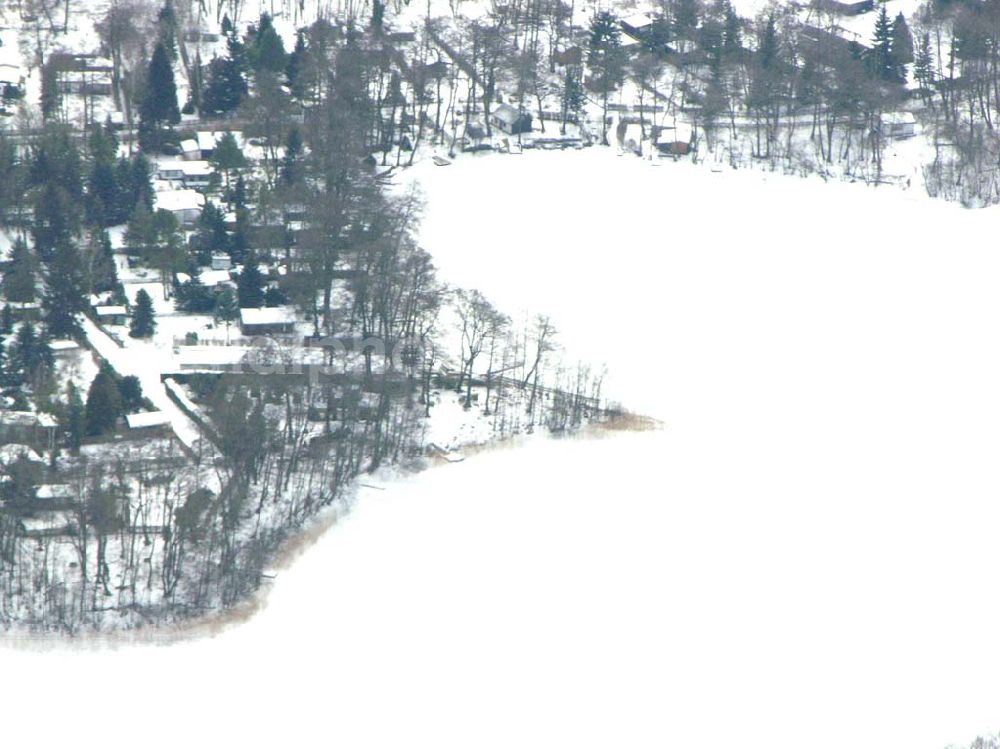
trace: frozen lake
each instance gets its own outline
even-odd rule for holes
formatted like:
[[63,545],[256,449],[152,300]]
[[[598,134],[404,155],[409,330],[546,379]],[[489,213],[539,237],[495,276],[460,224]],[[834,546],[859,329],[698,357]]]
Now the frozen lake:
[[863,187],[743,173],[716,174],[680,163],[657,167],[597,150],[464,160],[415,170],[429,198],[424,237],[448,281],[479,287],[503,307],[549,312],[572,356],[609,363],[611,395],[666,422],[663,432],[598,439],[543,441],[529,448],[496,451],[363,494],[355,512],[281,573],[263,613],[220,637],[165,649],[137,648],[60,658],[1,650],[0,705],[37,704],[54,683],[65,690],[60,720],[45,723],[48,738],[73,738],[98,709],[114,709],[114,731],[142,732],[144,746],[177,743],[148,729],[151,715],[184,713],[185,733],[203,742],[364,747],[628,747],[938,749],[1000,727],[997,530],[1000,526],[1000,264],[994,239],[997,211],[979,213]]

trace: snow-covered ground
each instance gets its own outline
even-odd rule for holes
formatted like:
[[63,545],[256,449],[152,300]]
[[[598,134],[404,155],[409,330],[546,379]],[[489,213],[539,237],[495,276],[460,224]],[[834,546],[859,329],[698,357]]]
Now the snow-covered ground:
[[[595,439],[538,441],[528,449],[497,450],[396,483],[371,478],[353,512],[278,576],[263,612],[219,637],[159,648],[1,652],[0,704],[24,735],[80,744],[80,726],[104,716],[117,735],[141,735],[144,746],[175,746],[180,739],[234,746],[467,747],[708,747],[936,749],[1000,727],[996,530],[1000,525],[1000,349],[1000,261],[993,240],[996,210],[970,212],[898,191],[674,164],[657,165],[596,150],[460,159],[450,166],[415,169],[429,199],[423,238],[449,281],[479,287],[502,306],[550,312],[571,355],[610,363],[609,394],[666,422],[664,431]],[[54,683],[63,684],[56,721],[48,697]],[[141,679],[141,689],[121,689],[123,673]],[[70,674],[86,674],[84,689],[64,686]]]
[[128,338],[124,348],[120,347],[116,342],[88,318],[81,317],[83,331],[90,343],[121,376],[132,375],[139,379],[143,393],[157,409],[167,415],[177,437],[189,448],[194,449],[201,437],[198,427],[168,396],[160,375],[164,371],[169,371],[169,350],[165,351]]

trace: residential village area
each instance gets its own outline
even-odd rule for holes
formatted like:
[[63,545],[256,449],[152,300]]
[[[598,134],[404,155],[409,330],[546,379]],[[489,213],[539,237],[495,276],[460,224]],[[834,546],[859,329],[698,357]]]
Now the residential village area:
[[419,162],[445,169],[457,159],[513,158],[527,150],[609,146],[667,169],[679,158],[703,161],[714,169],[748,166],[912,186],[973,205],[997,201],[994,117],[999,111],[995,34],[1000,34],[1000,4],[955,0],[919,5],[912,0],[769,4],[744,15],[726,0],[672,0],[607,7],[550,0],[385,4],[156,0],[22,0],[0,7],[0,626],[65,631],[135,627],[198,616],[238,603],[259,587],[276,549],[323,507],[348,502],[346,488],[362,472],[423,459],[457,460],[461,447],[545,428],[557,433],[622,415],[603,399],[601,369],[562,361],[554,325],[544,314],[515,319],[474,290],[447,288],[436,276],[432,249],[419,245],[420,195],[406,171]]

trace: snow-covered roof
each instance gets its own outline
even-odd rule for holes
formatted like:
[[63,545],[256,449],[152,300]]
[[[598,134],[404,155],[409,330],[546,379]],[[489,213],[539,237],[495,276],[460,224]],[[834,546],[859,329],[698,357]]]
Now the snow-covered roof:
[[54,339],[49,342],[49,347],[52,352],[64,352],[79,349],[79,344],[75,341],[67,339]]
[[125,418],[129,429],[147,428],[166,425],[170,423],[170,418],[163,412],[157,411],[129,414]]
[[[216,146],[221,138],[225,135],[225,131],[199,131],[197,134],[197,140],[198,148],[202,150],[213,150]],[[243,134],[238,131],[231,131],[240,150],[244,147],[244,141]]]
[[651,18],[646,14],[634,14],[621,19],[622,24],[638,29],[645,27],[651,23]]
[[27,445],[15,443],[10,443],[0,446],[0,465],[9,465],[15,462],[22,457],[35,462],[44,462],[40,454],[31,447]]
[[120,305],[101,305],[96,307],[95,308],[95,313],[99,316],[113,316],[126,315],[128,314],[126,306]]
[[916,124],[916,117],[912,112],[904,111],[900,111],[898,112],[890,112],[882,114],[882,122],[886,124],[897,125],[912,125]]
[[0,411],[0,425],[9,426],[35,426],[39,424],[39,414],[33,412],[23,411]]
[[204,286],[212,287],[221,284],[231,283],[231,278],[230,271],[226,270],[205,270],[199,273],[198,279]]
[[43,500],[47,500],[71,498],[75,495],[73,488],[67,484],[43,484],[36,487],[36,498]]
[[495,109],[492,114],[498,120],[510,124],[515,123],[522,113],[521,113],[514,107],[508,104],[502,104]]
[[683,122],[678,122],[672,126],[664,126],[657,137],[657,144],[663,144],[677,142],[690,142],[692,137],[692,128],[690,124]]
[[167,190],[156,192],[156,207],[159,209],[164,209],[172,212],[190,210],[199,210],[203,207],[205,200],[204,195],[192,189],[181,189],[179,190]]
[[240,313],[241,323],[247,325],[260,325],[293,324],[296,320],[296,316],[294,307],[288,306],[279,306],[275,307],[255,308],[241,308]]
[[32,517],[22,517],[19,519],[22,526],[26,532],[36,532],[55,531],[63,529],[71,525],[73,521],[73,517],[71,513],[64,511],[56,512],[44,512]]
[[214,172],[213,168],[209,162],[204,160],[164,160],[157,163],[157,171],[159,174],[171,172],[178,172],[189,178],[200,177],[208,177]]
[[200,150],[197,139],[185,139],[180,142],[180,147],[183,153],[188,153],[195,152]]

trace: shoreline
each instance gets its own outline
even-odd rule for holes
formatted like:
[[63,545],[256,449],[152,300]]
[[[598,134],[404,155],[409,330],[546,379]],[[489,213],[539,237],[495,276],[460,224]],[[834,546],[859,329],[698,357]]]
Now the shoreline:
[[[251,596],[230,607],[166,624],[155,624],[129,629],[115,629],[103,632],[86,629],[71,634],[23,632],[14,627],[0,634],[0,648],[32,652],[52,652],[66,649],[96,651],[168,646],[178,643],[217,637],[252,620],[269,605],[270,592],[280,575],[276,574],[263,582]],[[383,490],[398,486],[405,480],[432,470],[438,470],[454,463],[441,455],[429,455],[385,467],[374,474],[358,475],[341,497],[315,515],[281,544],[267,569],[277,573],[290,569],[297,560],[351,513],[361,489]],[[448,452],[461,454],[460,462],[505,450],[521,450],[538,440],[580,440],[609,439],[621,433],[659,431],[668,427],[661,420],[636,414],[625,413],[609,421],[590,422],[571,431],[523,434],[464,446]],[[364,478],[378,477],[381,472],[386,486],[367,485]]]

